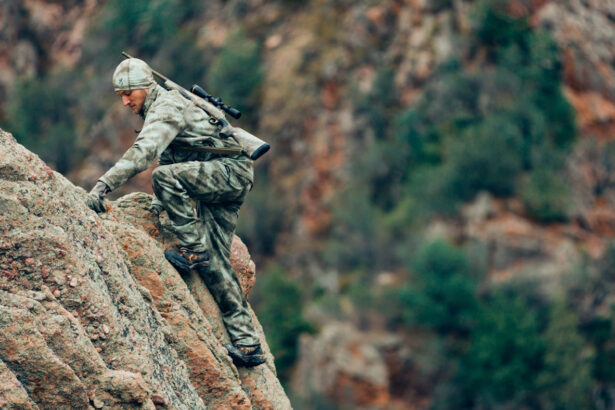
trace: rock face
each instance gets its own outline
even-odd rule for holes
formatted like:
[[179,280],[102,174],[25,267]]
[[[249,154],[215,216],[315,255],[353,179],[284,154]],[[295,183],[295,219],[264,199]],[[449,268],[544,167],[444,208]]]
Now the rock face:
[[20,1],[16,0],[5,0],[0,3],[0,36],[3,41],[3,46],[0,52],[0,96],[4,96],[11,87],[17,77],[30,77],[52,65],[71,67],[75,65],[81,57],[81,46],[92,18],[103,2],[99,0],[73,0],[60,2],[39,0]]
[[[147,210],[151,197],[142,193],[126,196],[113,203],[106,214],[98,216],[83,204],[84,190],[73,185],[16,142],[11,135],[0,130],[0,408],[162,408],[185,409],[212,408],[290,408],[290,404],[276,376],[273,360],[261,331],[261,339],[268,357],[267,364],[251,369],[236,369],[222,345],[228,339],[217,306],[198,275],[182,278],[164,259],[163,250],[173,239],[162,218],[158,222]],[[233,244],[232,261],[239,275],[244,292],[248,293],[254,281],[254,266],[244,245],[237,237]]]
[[372,341],[355,329],[352,325],[345,323],[329,323],[322,330],[318,336],[303,335],[300,342],[300,360],[293,381],[293,390],[301,397],[308,397],[315,394],[322,397],[326,397],[337,403],[341,403],[352,408],[383,408],[390,404],[389,389],[389,383],[386,364],[379,351],[373,346]]

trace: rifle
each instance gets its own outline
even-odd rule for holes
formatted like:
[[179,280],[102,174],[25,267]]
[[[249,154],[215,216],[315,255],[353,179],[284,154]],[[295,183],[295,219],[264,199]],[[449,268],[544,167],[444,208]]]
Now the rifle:
[[[221,122],[223,129],[221,133],[228,137],[232,137],[242,148],[245,153],[253,160],[258,159],[270,149],[270,145],[257,137],[241,128],[231,126],[226,119],[224,113],[225,112],[237,119],[242,115],[240,111],[223,103],[220,97],[214,97],[206,92],[203,88],[195,84],[190,91],[187,90],[160,73],[152,69],[152,72],[155,77],[162,81],[162,85],[165,89],[178,91],[182,96],[192,102],[210,116]],[[122,55],[127,58],[133,58],[133,57],[122,50]]]

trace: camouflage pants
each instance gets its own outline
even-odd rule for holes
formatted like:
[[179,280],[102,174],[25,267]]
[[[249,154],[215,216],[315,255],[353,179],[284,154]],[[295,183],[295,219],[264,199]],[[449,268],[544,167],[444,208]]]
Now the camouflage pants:
[[[226,328],[234,345],[249,346],[258,344],[259,340],[236,274],[230,262],[230,249],[235,230],[239,209],[252,184],[251,166],[248,174],[244,168],[233,166],[233,160],[215,160],[213,161],[193,161],[160,166],[155,169],[152,176],[154,192],[165,208],[180,241],[180,246],[196,252],[208,250],[210,255],[210,271],[203,279],[220,308]],[[193,199],[196,203],[197,210],[196,214],[193,204]]]

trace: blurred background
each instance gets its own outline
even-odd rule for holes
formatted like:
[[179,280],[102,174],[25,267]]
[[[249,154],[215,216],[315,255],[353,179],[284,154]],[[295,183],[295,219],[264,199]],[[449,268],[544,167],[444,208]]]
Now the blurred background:
[[[195,82],[244,113],[236,123],[271,143],[272,151],[255,163],[256,183],[241,212],[238,234],[248,246],[257,265],[257,282],[251,298],[275,356],[279,376],[296,409],[615,409],[615,243],[615,2],[606,0],[276,0],[150,0],[0,0],[0,126],[76,184],[89,189],[132,143],[142,121],[122,106],[111,87],[111,75],[124,50],[149,62],[151,66],[187,88]],[[121,188],[114,197],[134,191],[151,192],[151,169]]]

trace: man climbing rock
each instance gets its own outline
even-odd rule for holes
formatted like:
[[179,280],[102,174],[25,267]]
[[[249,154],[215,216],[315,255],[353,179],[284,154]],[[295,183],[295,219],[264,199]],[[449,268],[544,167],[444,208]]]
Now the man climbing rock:
[[225,124],[209,115],[175,90],[168,91],[156,83],[150,68],[143,60],[129,58],[118,65],[113,75],[113,85],[123,104],[144,119],[143,127],[133,144],[116,164],[100,178],[87,197],[88,206],[98,212],[105,212],[103,200],[108,193],[114,190],[138,173],[146,169],[159,159],[159,165],[151,175],[155,197],[150,209],[157,215],[165,209],[180,243],[179,251],[165,250],[166,259],[183,275],[194,269],[204,280],[221,311],[226,328],[233,344],[225,346],[236,365],[249,367],[259,365],[265,361],[258,336],[235,272],[229,260],[231,246],[240,207],[253,182],[253,162],[245,153],[239,153],[241,148],[234,139],[221,132]]

